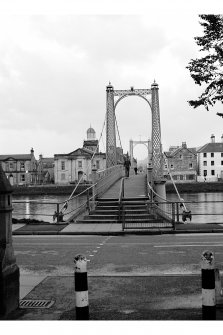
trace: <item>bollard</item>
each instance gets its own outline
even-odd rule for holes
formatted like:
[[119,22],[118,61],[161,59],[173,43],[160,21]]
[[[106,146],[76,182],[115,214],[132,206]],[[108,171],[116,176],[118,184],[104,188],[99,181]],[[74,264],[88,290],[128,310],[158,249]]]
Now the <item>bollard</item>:
[[204,251],[202,254],[201,268],[202,276],[202,319],[205,320],[216,320],[216,308],[215,287],[215,279],[214,258],[214,253],[210,251]]
[[215,271],[215,291],[216,303],[216,307],[221,306],[223,305],[223,297],[222,292],[221,281],[220,272],[218,268],[216,268]]
[[88,290],[87,269],[87,260],[85,256],[81,255],[77,255],[74,259],[75,267],[75,285],[76,307],[76,320],[89,320],[89,311],[88,294]]

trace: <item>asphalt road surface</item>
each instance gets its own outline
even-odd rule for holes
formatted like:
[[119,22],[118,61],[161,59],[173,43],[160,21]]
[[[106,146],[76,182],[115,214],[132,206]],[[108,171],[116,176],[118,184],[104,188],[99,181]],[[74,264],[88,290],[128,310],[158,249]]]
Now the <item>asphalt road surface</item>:
[[45,276],[66,275],[72,275],[74,271],[74,257],[78,254],[82,254],[86,256],[88,260],[88,274],[92,276],[136,276],[183,275],[200,274],[201,269],[200,267],[201,255],[204,250],[210,250],[214,252],[216,267],[223,271],[223,234],[183,234],[181,235],[137,235],[115,236],[25,236],[13,236],[13,244],[16,257],[17,263],[20,268],[20,273],[24,275],[41,275]]

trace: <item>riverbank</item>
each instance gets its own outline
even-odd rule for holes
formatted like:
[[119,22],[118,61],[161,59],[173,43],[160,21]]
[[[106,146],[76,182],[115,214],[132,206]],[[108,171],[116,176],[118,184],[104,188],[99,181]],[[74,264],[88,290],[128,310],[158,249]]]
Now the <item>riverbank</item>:
[[[223,182],[195,182],[193,183],[176,183],[176,186],[180,194],[181,193],[201,193],[219,192],[223,192]],[[166,192],[169,193],[175,193],[175,189],[173,184],[171,183],[166,183]]]
[[[38,185],[34,186],[13,186],[13,194],[18,195],[70,195],[73,191],[76,185],[65,185],[61,186],[57,185]],[[177,188],[180,193],[198,193],[203,192],[201,193],[212,192],[223,192],[223,182],[197,182],[193,183],[176,183]],[[82,192],[87,189],[91,185],[87,184],[79,185],[74,194],[78,194]],[[166,193],[175,193],[174,185],[171,183],[166,183]]]
[[[13,194],[22,196],[25,195],[70,195],[73,191],[75,187],[75,185],[65,185],[61,186],[57,185],[37,185],[35,186],[14,186],[13,189]],[[91,185],[87,184],[82,184],[77,187],[77,188],[74,194],[75,195],[80,193],[87,189]]]

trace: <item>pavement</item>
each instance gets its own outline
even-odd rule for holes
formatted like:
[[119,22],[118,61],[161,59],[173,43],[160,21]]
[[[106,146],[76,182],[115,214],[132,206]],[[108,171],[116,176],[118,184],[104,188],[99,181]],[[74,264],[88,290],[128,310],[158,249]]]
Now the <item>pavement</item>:
[[[88,277],[89,292],[90,320],[202,320],[201,283],[201,275],[138,276],[95,276],[93,275]],[[75,307],[75,302],[74,279],[73,275],[69,276],[33,276],[21,274],[20,277],[20,300],[27,300],[51,300],[53,304],[51,308],[20,308],[8,316],[6,320],[76,320]],[[122,231],[122,224],[80,224],[72,223],[70,224],[51,224],[47,225],[15,224],[12,225],[13,235],[111,235],[134,234],[156,234],[207,233],[223,233],[223,225],[215,224],[199,224],[189,223],[176,225],[175,230],[142,230]],[[217,311],[216,320],[223,320],[223,307],[219,307]]]
[[[202,320],[201,279],[200,275],[131,276],[98,276],[90,275],[88,279],[89,302],[90,320]],[[49,308],[18,308],[5,319],[10,320],[76,320],[75,303],[74,276],[32,276],[22,273],[20,277],[20,300],[51,300],[53,305]],[[201,224],[192,223],[176,224],[174,230],[169,228],[145,229],[141,230],[130,229],[123,231],[121,224],[82,223],[34,224],[17,223],[12,225],[12,236],[35,235],[106,235],[147,234],[151,235],[160,234],[223,233],[223,224],[215,224],[211,223]],[[217,307],[216,320],[223,320],[223,305]],[[132,189],[133,178],[129,178],[126,182],[126,192]],[[110,190],[111,194],[106,194],[106,197],[117,193],[119,189],[116,184],[116,189]],[[143,182],[137,191],[141,196]],[[139,182],[143,178],[137,177]]]

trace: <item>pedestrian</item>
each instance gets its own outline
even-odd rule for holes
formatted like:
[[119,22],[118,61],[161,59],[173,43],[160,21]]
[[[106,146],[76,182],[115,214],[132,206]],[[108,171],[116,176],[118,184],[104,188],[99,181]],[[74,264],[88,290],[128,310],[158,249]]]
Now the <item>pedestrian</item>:
[[136,176],[137,174],[137,169],[138,171],[137,165],[137,161],[134,157],[133,159],[133,168]]
[[129,177],[129,172],[131,164],[128,154],[128,152],[124,161],[125,173],[126,178],[127,177]]

